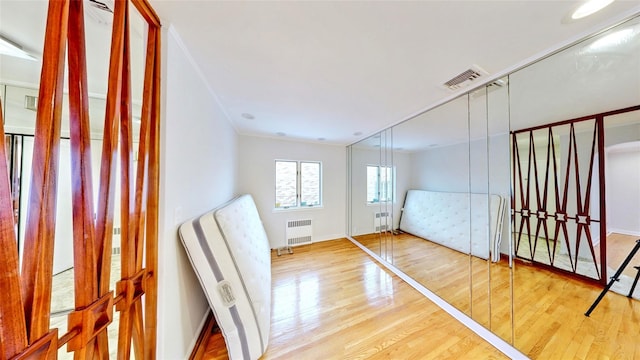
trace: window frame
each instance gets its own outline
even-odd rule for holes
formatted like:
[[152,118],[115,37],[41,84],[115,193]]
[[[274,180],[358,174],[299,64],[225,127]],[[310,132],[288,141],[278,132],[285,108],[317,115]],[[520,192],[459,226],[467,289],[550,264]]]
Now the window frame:
[[[365,198],[366,204],[370,206],[374,206],[380,204],[391,203],[395,203],[395,199],[396,183],[395,179],[396,177],[395,166],[389,166],[368,164],[366,167],[366,189]],[[371,202],[368,197],[369,191],[369,178],[368,174],[370,168],[376,168],[376,184],[377,186],[376,193],[378,201],[374,198]],[[384,200],[380,200],[381,190],[380,182],[381,177],[382,169],[384,169],[391,172],[390,176],[391,178],[390,184],[387,180],[388,185],[386,191],[388,195]]]
[[[277,211],[305,210],[319,208],[323,208],[323,166],[322,161],[314,160],[301,160],[279,159],[275,159],[274,164],[274,210]],[[295,205],[289,206],[278,206],[277,197],[278,172],[277,170],[279,162],[290,163],[296,163],[296,186]],[[303,178],[302,169],[302,164],[313,164],[318,166],[318,204],[302,205],[302,176]]]

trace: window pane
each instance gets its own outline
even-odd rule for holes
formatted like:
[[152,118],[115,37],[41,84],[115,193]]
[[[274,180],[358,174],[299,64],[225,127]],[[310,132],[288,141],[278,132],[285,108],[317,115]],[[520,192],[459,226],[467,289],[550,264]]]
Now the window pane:
[[301,162],[301,206],[315,206],[320,205],[320,163],[315,163]]
[[379,202],[378,195],[378,166],[367,166],[367,203]]
[[393,182],[392,181],[392,167],[382,167],[380,175],[380,190],[381,192],[380,201],[391,201],[392,189]]
[[297,205],[296,201],[297,175],[296,177],[297,169],[297,163],[288,161],[276,161],[276,193],[275,206],[276,208],[283,207],[294,207]]

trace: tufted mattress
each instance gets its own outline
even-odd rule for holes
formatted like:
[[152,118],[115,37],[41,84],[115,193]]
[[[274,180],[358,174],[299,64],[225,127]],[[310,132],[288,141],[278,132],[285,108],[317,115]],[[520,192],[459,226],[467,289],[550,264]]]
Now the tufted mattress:
[[501,196],[497,195],[426,191],[422,190],[409,190],[406,196],[400,223],[400,229],[406,232],[440,244],[464,253],[487,259],[491,256],[492,261],[497,262],[500,258],[500,243],[505,202]]
[[243,195],[220,207],[180,226],[179,233],[189,258],[203,288],[224,337],[230,359],[258,359],[265,351],[268,344],[270,325],[271,291],[271,264],[269,243],[254,202],[250,195]]

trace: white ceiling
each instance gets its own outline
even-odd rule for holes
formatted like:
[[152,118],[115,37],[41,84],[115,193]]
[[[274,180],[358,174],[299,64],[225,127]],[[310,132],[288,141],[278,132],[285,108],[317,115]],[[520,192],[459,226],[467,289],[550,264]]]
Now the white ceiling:
[[[6,117],[5,131],[10,132],[32,134],[35,126],[36,112],[24,108],[24,95],[38,96],[37,92],[40,76],[48,2],[44,0],[0,0],[0,35],[19,45],[26,51],[36,57],[37,61],[26,60],[18,58],[0,55],[0,83],[12,85],[4,95],[0,92]],[[103,132],[104,117],[106,104],[105,99],[107,90],[111,35],[112,14],[95,9],[85,0],[85,32],[87,52],[87,71],[89,75],[88,84],[90,97],[89,106],[92,131],[96,138]],[[130,19],[131,63],[131,77],[132,93],[134,97],[133,112],[134,119],[140,117],[144,69],[144,19],[133,11]],[[68,100],[63,100],[62,136],[68,136]],[[107,4],[113,9],[113,1],[107,0]],[[138,131],[138,123],[134,122],[134,132]],[[68,78],[65,74],[65,90]]]
[[[237,1],[149,0],[166,26],[171,26],[182,40],[232,123],[240,134],[277,137],[280,132],[287,138],[338,144],[350,144],[455,96],[443,83],[475,64],[490,72],[486,79],[500,75],[640,11],[640,0],[618,0],[596,15],[576,21],[567,21],[568,16],[583,1]],[[0,0],[0,34],[21,44],[36,55],[41,53],[46,5],[44,1]],[[100,44],[108,41],[109,27],[93,18],[87,18],[87,37],[90,91],[99,96],[106,92],[107,48]],[[0,57],[0,81],[37,86],[41,63]],[[133,35],[141,42],[142,30],[134,25]],[[140,70],[133,71],[141,76],[142,61],[134,60]],[[254,119],[243,118],[244,113],[253,115]]]
[[[187,47],[238,132],[242,134],[268,136],[285,133],[287,138],[316,141],[321,138],[330,143],[349,144],[430,107],[454,94],[440,85],[475,63],[493,75],[530,61],[640,10],[640,2],[619,0],[595,15],[576,21],[567,21],[568,16],[583,1],[303,1],[250,2],[232,1],[185,1],[150,0],[165,25],[171,25]],[[244,119],[242,113],[252,114],[256,119]]]

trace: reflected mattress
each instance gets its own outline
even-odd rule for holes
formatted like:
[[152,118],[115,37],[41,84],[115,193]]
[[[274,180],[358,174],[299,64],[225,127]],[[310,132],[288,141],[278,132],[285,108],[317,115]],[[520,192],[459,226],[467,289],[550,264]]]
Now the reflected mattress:
[[491,256],[492,262],[500,261],[500,244],[505,201],[501,196],[493,194],[478,194],[428,191],[422,190],[408,190],[406,197],[400,223],[401,230],[464,253],[487,259]]

